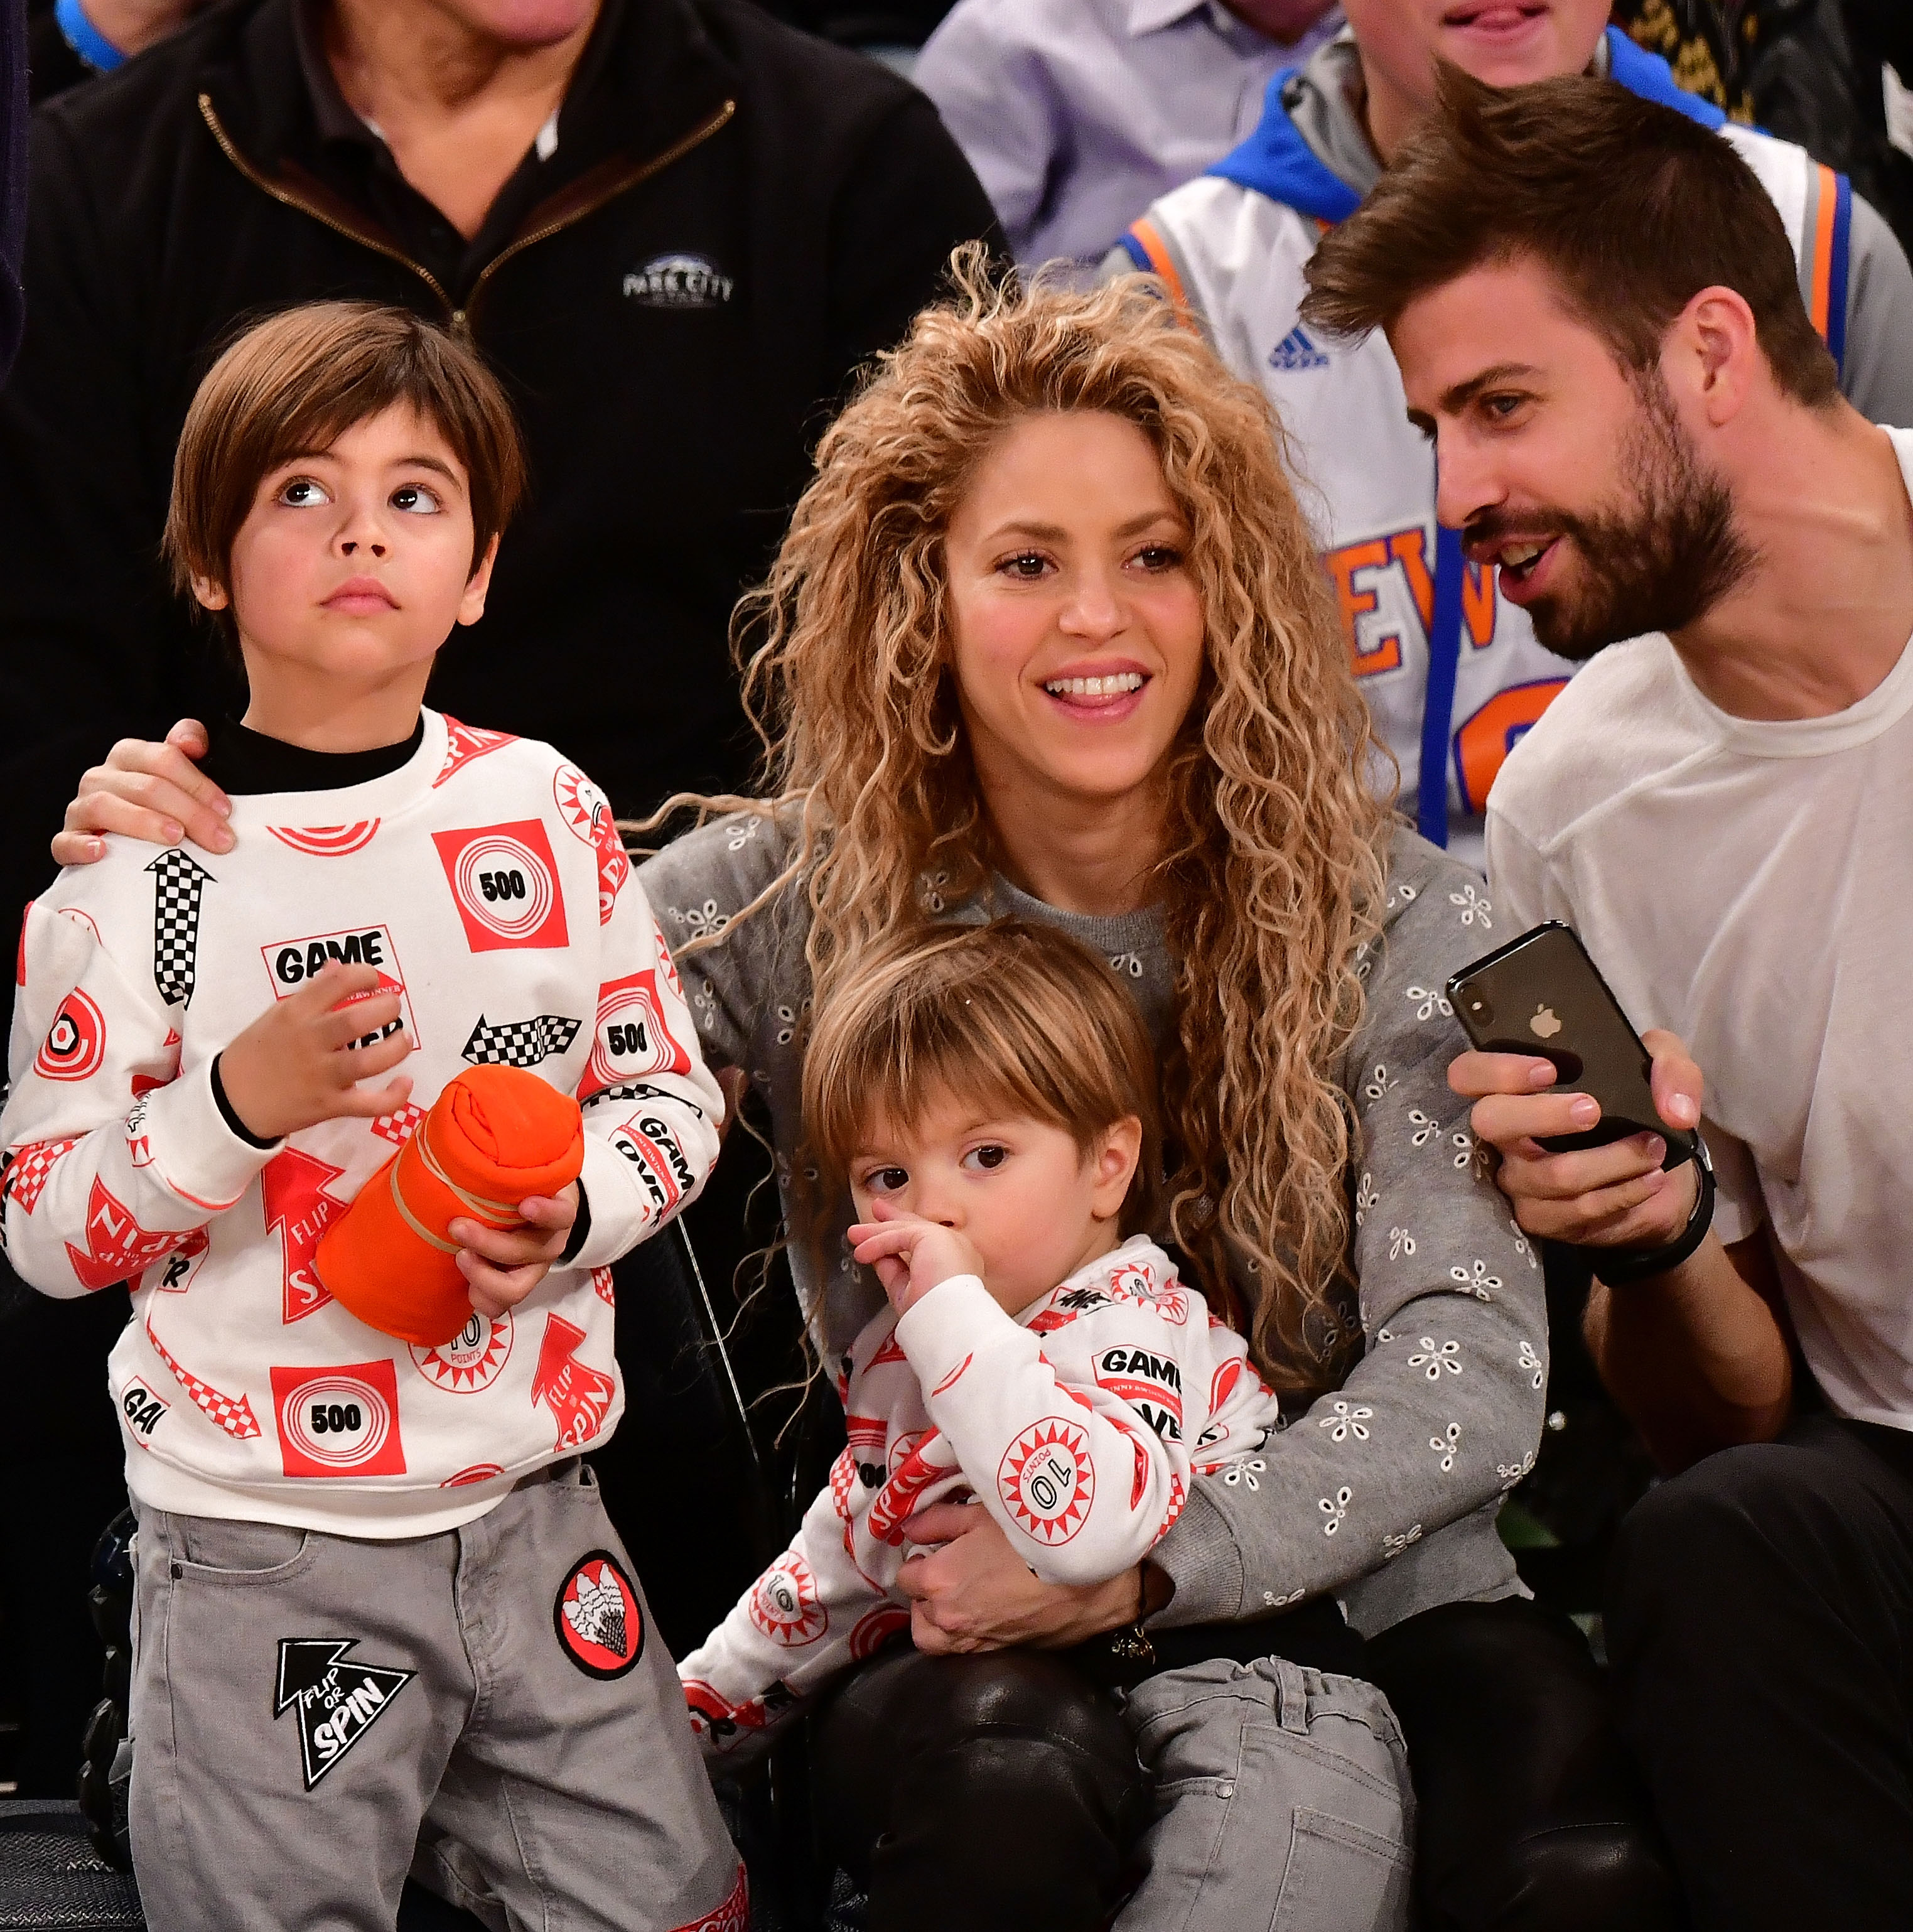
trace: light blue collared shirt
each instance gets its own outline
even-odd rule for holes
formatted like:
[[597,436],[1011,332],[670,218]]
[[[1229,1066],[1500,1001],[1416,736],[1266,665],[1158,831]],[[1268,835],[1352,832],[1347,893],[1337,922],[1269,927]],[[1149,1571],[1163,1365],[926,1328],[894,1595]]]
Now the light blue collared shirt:
[[1018,260],[1027,266],[1060,256],[1093,264],[1156,198],[1201,172],[1249,134],[1260,121],[1267,82],[1279,68],[1298,64],[1342,25],[1338,5],[1291,46],[1269,39],[1214,0],[960,0],[924,49],[912,77],[934,100],[991,197]]

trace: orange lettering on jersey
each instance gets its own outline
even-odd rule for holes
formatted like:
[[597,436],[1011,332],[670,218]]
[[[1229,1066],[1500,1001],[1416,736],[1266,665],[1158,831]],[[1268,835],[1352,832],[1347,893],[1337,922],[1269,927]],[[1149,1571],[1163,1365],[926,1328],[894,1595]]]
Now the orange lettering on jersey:
[[1471,814],[1483,812],[1490,788],[1509,753],[1566,685],[1566,680],[1544,680],[1508,688],[1495,694],[1462,725],[1456,735],[1456,760],[1463,808]]
[[1486,648],[1494,640],[1498,584],[1494,568],[1468,562],[1465,567],[1461,589],[1464,622],[1472,645],[1477,649]]
[[1352,581],[1357,572],[1384,568],[1390,560],[1387,541],[1373,539],[1327,552],[1324,559],[1333,583],[1354,674],[1359,678],[1397,668],[1402,662],[1399,637],[1387,634],[1365,652],[1360,642],[1357,620],[1377,610],[1379,596],[1373,588],[1357,588]]
[[1387,541],[1390,559],[1402,566],[1426,634],[1432,624],[1434,583],[1426,562],[1424,531],[1417,528],[1393,533]]

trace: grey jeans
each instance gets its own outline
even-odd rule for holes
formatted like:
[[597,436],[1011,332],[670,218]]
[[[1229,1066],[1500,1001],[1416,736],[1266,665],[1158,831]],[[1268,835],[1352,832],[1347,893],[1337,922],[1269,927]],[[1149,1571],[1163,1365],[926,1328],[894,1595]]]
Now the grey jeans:
[[375,1932],[392,1927],[407,1870],[502,1932],[744,1932],[748,1916],[742,1874],[698,1756],[675,1672],[587,1469],[561,1464],[459,1530],[408,1540],[355,1540],[273,1525],[141,1511],[137,1548],[130,1821],[137,1879],[152,1932],[251,1932],[272,1925],[312,1932]]
[[1115,1922],[1119,1932],[1402,1932],[1408,1919],[1414,1803],[1402,1735],[1384,1695],[1369,1684],[1269,1657],[1249,1665],[1222,1659],[1159,1673],[1123,1696],[1124,1713],[1152,1783],[1155,1815],[1138,1847],[1148,1873]]

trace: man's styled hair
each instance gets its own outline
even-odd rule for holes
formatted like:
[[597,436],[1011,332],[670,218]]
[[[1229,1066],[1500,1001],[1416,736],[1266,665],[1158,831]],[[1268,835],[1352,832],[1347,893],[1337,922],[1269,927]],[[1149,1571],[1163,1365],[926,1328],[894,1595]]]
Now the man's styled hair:
[[[327,448],[343,432],[395,405],[406,405],[437,428],[466,472],[474,529],[473,568],[513,514],[526,488],[525,461],[515,416],[502,387],[474,352],[409,311],[364,302],[325,302],[290,308],[248,328],[223,351],[199,386],[186,417],[177,452],[163,546],[176,588],[188,596],[195,575],[229,589],[231,549],[262,480],[283,463]],[[219,614],[230,630],[231,610]]]
[[1667,328],[1697,292],[1717,284],[1736,291],[1753,310],[1759,343],[1783,391],[1812,407],[1837,395],[1837,369],[1804,310],[1789,238],[1773,202],[1729,142],[1670,108],[1641,99],[1612,81],[1576,75],[1498,91],[1447,65],[1440,75],[1438,111],[1412,136],[1360,210],[1323,238],[1309,266],[1303,317],[1333,333],[1355,338],[1393,324],[1414,301],[1483,266],[1531,257],[1551,272],[1574,310],[1607,342],[1624,367],[1642,373],[1656,366]]
[[947,1096],[1043,1122],[1069,1132],[1086,1156],[1099,1135],[1128,1115],[1142,1123],[1141,1154],[1123,1210],[1124,1234],[1153,1226],[1160,1201],[1161,1165],[1155,1053],[1138,1006],[1102,961],[1066,934],[1008,917],[979,927],[943,926],[878,946],[843,976],[813,1024],[802,1073],[802,1112],[808,1150],[820,1172],[817,1206],[826,1213],[847,1187],[850,1165],[877,1121],[906,1130]]

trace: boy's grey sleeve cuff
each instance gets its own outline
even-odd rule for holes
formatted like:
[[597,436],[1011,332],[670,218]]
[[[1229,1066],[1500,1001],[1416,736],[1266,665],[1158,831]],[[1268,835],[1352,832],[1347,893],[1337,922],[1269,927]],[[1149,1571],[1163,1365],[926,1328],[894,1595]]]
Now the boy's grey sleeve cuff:
[[1238,1541],[1228,1520],[1210,1496],[1204,1481],[1194,1481],[1184,1508],[1166,1536],[1150,1550],[1146,1560],[1166,1572],[1176,1587],[1171,1602],[1148,1622],[1162,1628],[1239,1620],[1244,1613],[1246,1572]]

